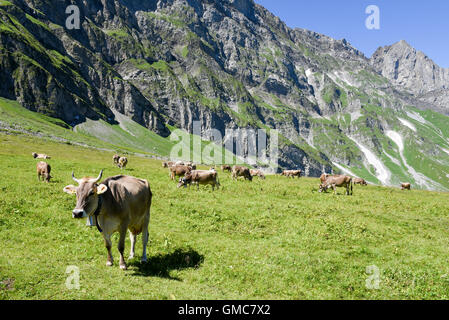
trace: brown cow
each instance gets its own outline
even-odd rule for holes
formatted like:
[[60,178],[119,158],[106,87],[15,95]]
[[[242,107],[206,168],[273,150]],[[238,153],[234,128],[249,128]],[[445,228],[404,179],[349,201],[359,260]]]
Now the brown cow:
[[120,156],[116,154],[113,156],[113,160],[114,164],[118,165],[120,157]]
[[171,180],[175,180],[175,178],[183,177],[185,174],[190,172],[191,170],[192,172],[192,168],[184,165],[176,165],[178,166],[174,166],[170,167],[170,176]]
[[284,171],[283,171],[282,175],[287,177],[290,178],[290,177],[294,179],[294,177],[298,177],[298,180],[301,176],[302,172],[302,170],[286,170]]
[[247,180],[252,181],[252,177],[253,178],[250,173],[250,169],[242,166],[238,166],[236,165],[232,167],[232,179],[237,180],[239,176],[240,177],[244,177],[246,181]]
[[216,186],[219,190],[220,183],[218,177],[217,171],[213,170],[206,171],[204,170],[193,170],[185,175],[182,179],[181,177],[178,184],[178,188],[190,186],[192,184],[196,184],[198,189],[200,185],[212,185],[212,190],[214,191]]
[[102,176],[102,170],[98,178],[88,178],[76,179],[72,172],[72,178],[78,185],[78,187],[71,185],[65,187],[64,192],[71,194],[76,194],[77,203],[75,208],[72,212],[72,217],[76,219],[85,218],[90,218],[94,219],[98,229],[102,233],[108,253],[107,266],[113,266],[113,258],[111,252],[112,243],[111,240],[111,235],[116,232],[120,233],[118,248],[120,255],[120,268],[126,270],[127,268],[123,254],[124,253],[126,232],[129,228],[131,244],[130,258],[134,257],[135,244],[137,236],[141,233],[143,234],[142,239],[143,251],[141,261],[146,262],[147,260],[146,249],[148,241],[148,227],[150,219],[150,210],[152,199],[152,193],[148,182],[144,180],[122,175],[108,178],[100,184],[98,184]]
[[411,188],[411,184],[409,183],[402,183],[401,186],[401,190],[409,190],[410,192]]
[[354,178],[353,180],[353,184],[356,185],[366,186],[368,185],[366,181],[364,179],[360,178]]
[[349,195],[353,195],[353,180],[351,177],[342,175],[337,175],[339,176],[330,176],[326,179],[324,183],[320,184],[319,191],[320,192],[326,191],[330,188],[333,188],[335,194],[337,193],[336,190],[337,187],[342,187],[346,188],[346,194]]
[[125,157],[120,157],[118,161],[118,162],[117,166],[121,169],[126,169],[126,167],[128,163],[128,159]]
[[232,171],[232,167],[228,165],[223,165],[222,164],[221,169],[223,172],[227,171],[231,173]]
[[323,173],[320,177],[320,181],[322,185],[330,175],[325,173]]
[[51,177],[52,178],[50,174],[51,172],[51,167],[48,163],[44,162],[41,162],[37,163],[37,172],[38,180],[41,181],[41,177],[42,177],[42,181],[50,182]]
[[173,166],[174,164],[174,162],[170,161],[168,162],[164,162],[162,163],[162,167],[167,168],[169,168]]
[[38,159],[42,159],[46,160],[47,159],[51,159],[51,157],[45,154],[38,154],[34,152],[32,154],[33,158]]
[[261,171],[263,170],[255,169],[251,169],[250,172],[251,176],[254,177],[256,176],[260,178],[258,179],[262,179],[265,180],[266,178],[263,172]]

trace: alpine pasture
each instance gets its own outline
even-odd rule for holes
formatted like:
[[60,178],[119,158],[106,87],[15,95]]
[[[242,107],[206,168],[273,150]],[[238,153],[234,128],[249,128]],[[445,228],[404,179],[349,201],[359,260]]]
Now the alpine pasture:
[[[319,180],[315,178],[288,179],[280,176],[267,176],[267,180],[232,181],[229,173],[219,172],[221,188],[213,193],[210,187],[178,189],[159,161],[130,155],[127,169],[122,171],[112,163],[113,153],[17,134],[0,133],[0,299],[445,299],[449,298],[448,194],[372,186],[355,186],[353,196],[345,196],[342,188],[338,195],[317,193]],[[117,233],[113,238],[114,267],[105,267],[107,254],[102,237],[96,228],[86,227],[86,220],[73,220],[71,212],[75,205],[75,198],[62,192],[65,185],[72,184],[71,171],[77,176],[97,176],[101,169],[105,169],[104,178],[122,173],[149,180],[153,194],[147,264],[141,264],[140,257],[142,248],[139,235],[134,259],[127,261],[129,269],[123,272],[118,266]],[[38,181],[32,152],[46,153],[52,157],[48,162],[51,166],[53,179],[48,183]],[[75,265],[80,271],[80,288],[69,290],[66,285],[66,269]],[[378,290],[369,286],[374,275],[366,271],[371,265],[378,268]],[[125,252],[129,253],[130,243],[127,237]]]

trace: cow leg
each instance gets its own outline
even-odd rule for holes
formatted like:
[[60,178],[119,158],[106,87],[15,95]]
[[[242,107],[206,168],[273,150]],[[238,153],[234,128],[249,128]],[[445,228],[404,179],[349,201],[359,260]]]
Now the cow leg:
[[112,245],[111,239],[111,235],[110,234],[106,234],[106,232],[103,232],[103,235],[106,249],[108,250],[108,256],[106,264],[108,266],[112,266],[113,264],[113,259],[111,251]]
[[120,267],[122,270],[126,270],[127,268],[125,260],[123,255],[125,247],[125,239],[126,235],[127,227],[124,223],[120,228],[120,234],[118,246],[118,250],[120,254],[120,264],[119,262]]
[[133,234],[130,230],[130,237],[131,247],[130,252],[129,259],[133,259],[135,255],[135,245],[137,237],[137,235]]
[[147,247],[149,235],[148,226],[149,224],[150,214],[148,211],[147,217],[149,218],[146,218],[143,224],[142,239],[142,246],[143,248],[141,261],[142,263],[146,263],[147,261]]

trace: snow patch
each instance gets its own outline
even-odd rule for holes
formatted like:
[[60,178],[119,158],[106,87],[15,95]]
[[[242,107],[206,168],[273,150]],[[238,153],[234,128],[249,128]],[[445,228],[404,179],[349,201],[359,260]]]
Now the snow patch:
[[362,118],[362,114],[360,110],[353,112],[349,115],[351,115],[351,122],[353,122],[360,118],[361,116]]
[[376,172],[376,176],[378,180],[382,182],[383,185],[388,185],[390,181],[391,174],[390,172],[382,162],[373,152],[363,145],[356,140],[355,138],[349,137],[359,148],[365,156],[368,161],[369,165],[370,164],[375,168]]
[[357,177],[357,175],[356,175],[348,169],[339,164],[335,162],[332,162],[333,164],[334,165],[339,169],[346,174],[351,175],[349,176]]
[[399,121],[405,126],[406,126],[412,130],[412,131],[417,132],[417,130],[415,126],[413,124],[406,120],[402,118],[398,118]]
[[313,75],[313,73],[312,69],[309,69],[305,71],[305,73],[308,79],[309,78]]
[[406,113],[408,117],[421,123],[422,124],[428,124],[428,123],[422,116],[417,113],[413,111],[409,111],[411,112],[406,112]]

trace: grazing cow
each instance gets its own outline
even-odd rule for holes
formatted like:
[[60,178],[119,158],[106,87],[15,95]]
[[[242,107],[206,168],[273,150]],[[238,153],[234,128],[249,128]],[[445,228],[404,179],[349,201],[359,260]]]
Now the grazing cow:
[[38,159],[42,159],[46,160],[47,159],[51,159],[51,157],[45,154],[38,154],[34,152],[32,154],[33,158]]
[[128,159],[125,157],[120,157],[118,161],[118,162],[117,166],[121,169],[126,169],[126,167],[128,163]]
[[330,175],[325,173],[323,173],[320,177],[320,181],[322,185]]
[[219,183],[217,171],[213,170],[206,171],[204,170],[193,170],[185,175],[182,179],[181,177],[178,184],[178,188],[189,186],[189,188],[191,184],[196,184],[198,189],[200,185],[212,185],[212,190],[214,191],[216,186],[218,190],[221,183]]
[[240,177],[244,177],[246,181],[247,180],[252,181],[252,177],[253,178],[250,173],[250,169],[242,166],[238,166],[236,165],[232,167],[232,179],[237,180],[239,176]]
[[366,181],[364,179],[360,178],[354,178],[353,183],[355,185],[367,186],[368,185]]
[[114,164],[118,165],[119,163],[120,156],[116,154],[113,156],[113,160]]
[[342,175],[338,175],[334,176],[330,176],[326,179],[324,183],[320,184],[319,191],[320,192],[326,191],[330,188],[334,189],[334,194],[336,194],[336,188],[338,187],[342,187],[346,188],[346,194],[349,195],[353,195],[353,180],[351,177]]
[[185,174],[190,172],[191,170],[192,172],[192,168],[184,165],[178,165],[170,167],[170,176],[171,180],[175,180],[175,178],[183,177]]
[[162,163],[162,167],[167,168],[169,168],[173,166],[174,164],[174,162],[170,161],[168,162],[164,162]]
[[48,163],[44,162],[41,162],[37,163],[37,172],[38,180],[41,181],[41,177],[42,177],[42,181],[50,182],[51,177],[52,178],[50,174],[51,172],[51,167]]
[[123,254],[124,253],[126,232],[129,228],[131,244],[130,258],[134,257],[136,239],[138,235],[142,233],[142,239],[143,251],[141,261],[146,262],[147,260],[146,249],[148,241],[148,227],[150,219],[150,210],[152,199],[152,193],[148,182],[144,180],[122,175],[109,178],[98,184],[102,176],[103,170],[97,178],[88,178],[76,179],[72,172],[72,178],[78,185],[78,187],[71,185],[65,187],[64,192],[71,194],[76,194],[77,203],[75,208],[72,212],[72,217],[76,219],[85,218],[93,218],[99,231],[102,233],[108,253],[107,266],[113,266],[113,258],[111,252],[112,243],[111,238],[112,234],[116,232],[120,233],[118,248],[120,255],[120,268],[126,270],[127,268]]
[[232,171],[232,170],[231,166],[227,165],[223,165],[222,164],[221,169],[223,172],[227,171],[231,173]]
[[263,170],[255,169],[251,169],[250,172],[251,176],[254,177],[256,176],[260,178],[261,179],[265,180],[266,178],[263,172],[261,171]]
[[287,177],[290,178],[290,177],[294,179],[294,177],[298,177],[298,180],[301,176],[302,172],[302,170],[286,170],[284,171],[283,171],[282,175]]
[[411,184],[409,183],[402,183],[401,186],[401,190],[409,190],[410,192],[411,188]]

